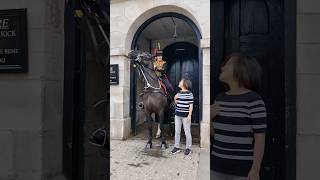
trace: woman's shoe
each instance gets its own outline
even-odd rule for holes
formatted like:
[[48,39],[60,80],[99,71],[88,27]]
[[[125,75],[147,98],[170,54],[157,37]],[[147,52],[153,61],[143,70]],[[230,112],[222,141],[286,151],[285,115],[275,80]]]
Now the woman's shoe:
[[177,153],[181,151],[179,150],[181,149],[174,147],[172,151],[171,152],[172,154],[176,154]]
[[187,148],[186,150],[185,148],[184,155],[188,156],[186,155],[189,155],[191,152],[191,150]]

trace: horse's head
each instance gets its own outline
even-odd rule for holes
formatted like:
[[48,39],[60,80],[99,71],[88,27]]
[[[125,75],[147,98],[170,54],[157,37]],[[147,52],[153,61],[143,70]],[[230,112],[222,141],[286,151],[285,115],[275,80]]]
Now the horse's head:
[[148,67],[152,65],[153,65],[153,57],[150,53],[138,51],[136,50],[132,51],[128,54],[128,56],[132,64],[137,65],[139,64],[144,66],[148,66]]

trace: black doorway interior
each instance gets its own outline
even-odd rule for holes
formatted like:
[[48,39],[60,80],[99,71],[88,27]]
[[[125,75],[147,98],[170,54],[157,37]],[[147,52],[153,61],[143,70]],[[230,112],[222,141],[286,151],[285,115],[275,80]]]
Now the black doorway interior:
[[[244,52],[256,58],[259,62],[263,70],[262,87],[259,92],[262,96],[266,104],[267,110],[267,120],[268,128],[267,133],[265,154],[261,169],[261,180],[291,180],[295,179],[295,120],[295,63],[295,47],[290,50],[287,48],[294,46],[295,32],[295,1],[288,1],[284,0],[278,1],[274,0],[256,1],[230,0],[232,1],[215,0],[211,4],[211,37],[212,39],[211,44],[213,48],[211,52],[211,103],[219,92],[223,91],[223,87],[218,80],[219,68],[222,60],[228,55],[233,52]],[[288,86],[289,82],[293,84]],[[294,77],[288,78],[290,76]]]
[[[176,93],[180,90],[177,85],[182,78],[187,78],[191,80],[192,84],[191,90],[194,95],[194,112],[192,118],[192,123],[199,123],[199,94],[200,96],[199,87],[199,68],[198,51],[198,47],[190,43],[186,42],[180,42],[169,45],[163,51],[164,55],[164,59],[168,62],[168,69],[167,71],[168,77],[174,88]],[[175,120],[171,119],[170,121],[172,122]]]

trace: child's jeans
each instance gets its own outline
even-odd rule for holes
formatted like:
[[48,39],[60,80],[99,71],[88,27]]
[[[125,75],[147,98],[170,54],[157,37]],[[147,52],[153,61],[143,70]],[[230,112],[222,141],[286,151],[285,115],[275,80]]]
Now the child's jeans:
[[191,126],[191,122],[188,121],[187,117],[185,117],[175,116],[175,145],[173,145],[177,148],[179,148],[180,144],[180,137],[181,127],[183,123],[183,126],[186,138],[186,149],[191,149],[192,143],[192,139],[190,127]]

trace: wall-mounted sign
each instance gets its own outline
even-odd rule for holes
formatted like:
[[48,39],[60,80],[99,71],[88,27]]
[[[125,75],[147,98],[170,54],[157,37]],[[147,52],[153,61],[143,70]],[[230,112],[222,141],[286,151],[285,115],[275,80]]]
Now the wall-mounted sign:
[[14,9],[12,10],[0,10],[0,72],[27,72],[28,68],[28,51],[27,44],[28,46],[27,37],[27,28],[26,9]]
[[119,65],[117,64],[110,64],[110,85],[118,85],[119,83]]

